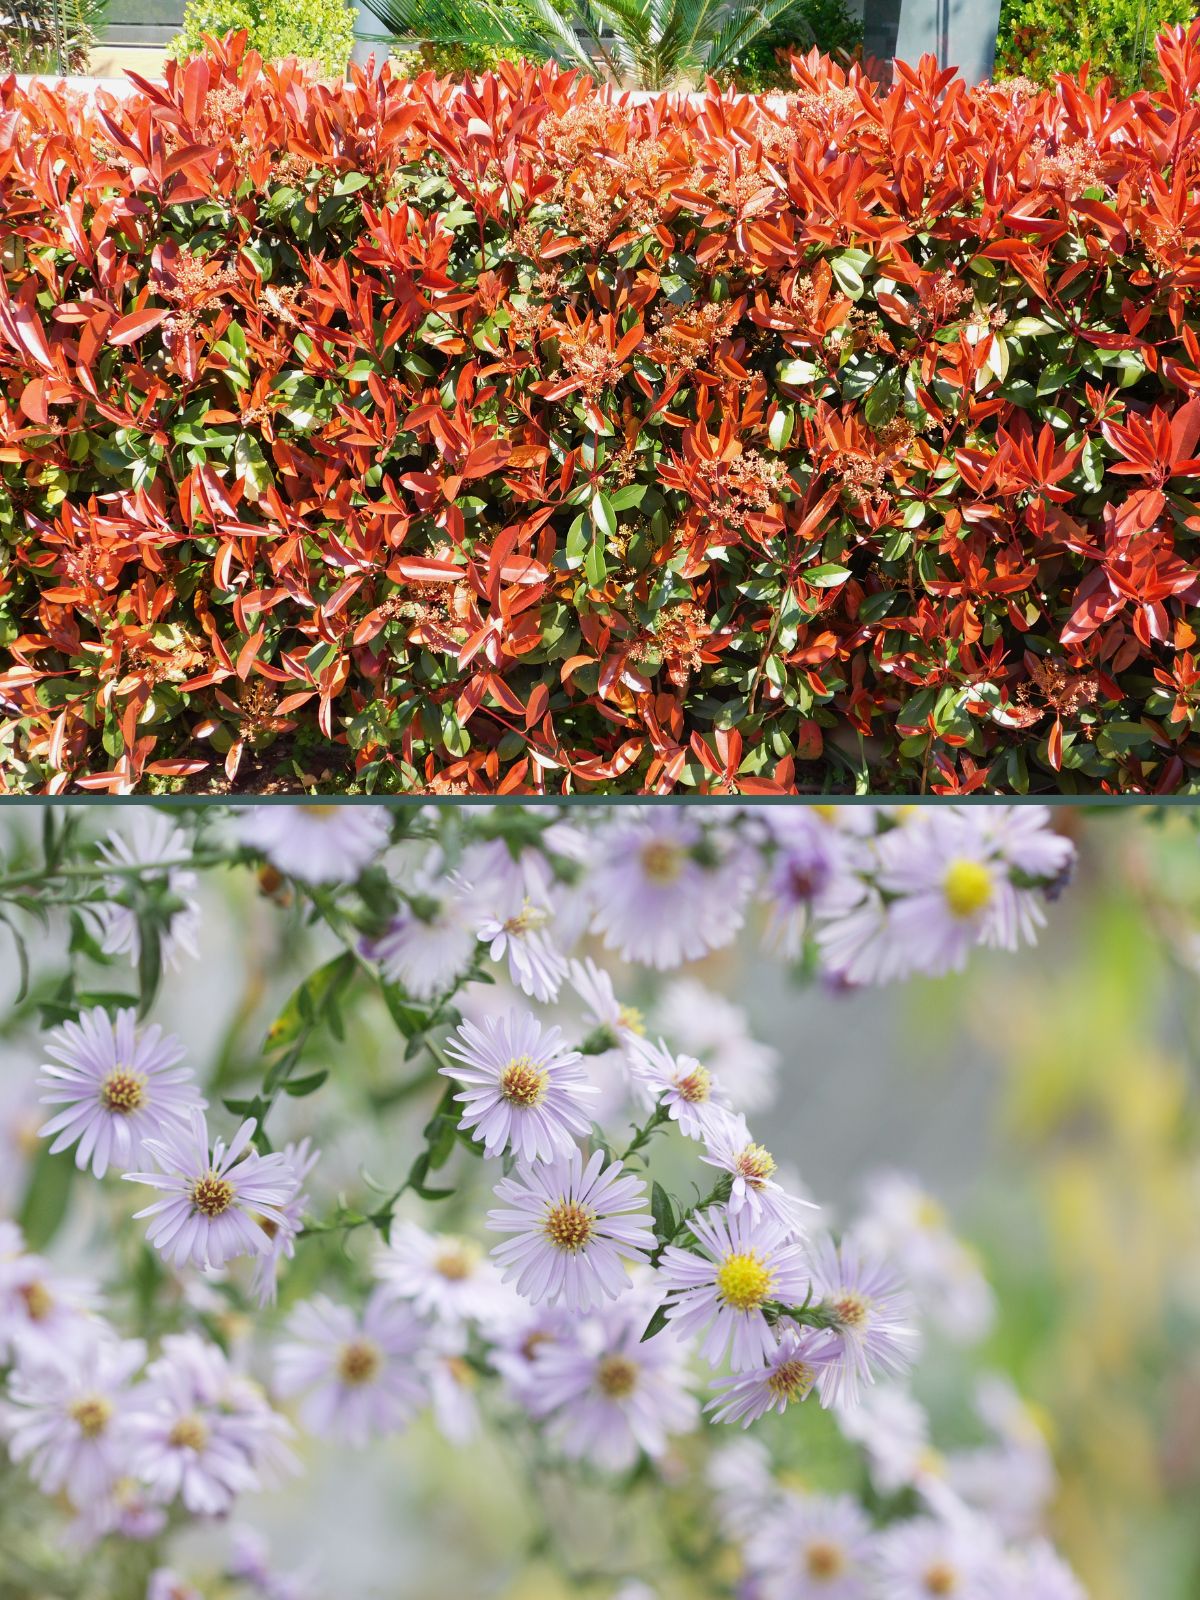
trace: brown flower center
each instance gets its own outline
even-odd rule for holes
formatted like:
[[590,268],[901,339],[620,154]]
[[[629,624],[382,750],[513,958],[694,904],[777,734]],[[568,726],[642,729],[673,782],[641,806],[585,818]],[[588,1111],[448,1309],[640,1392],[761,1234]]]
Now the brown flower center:
[[33,1280],[19,1287],[18,1292],[25,1303],[28,1316],[32,1321],[41,1321],[48,1317],[54,1305],[54,1298],[49,1289],[39,1280]]
[[69,1413],[71,1417],[77,1424],[84,1438],[93,1439],[103,1433],[112,1415],[113,1408],[108,1400],[101,1396],[92,1395],[81,1398],[71,1405]]
[[358,1338],[347,1342],[340,1348],[337,1366],[338,1375],[342,1382],[350,1386],[360,1386],[372,1381],[377,1374],[381,1364],[381,1356],[377,1346],[367,1339]]
[[233,1202],[235,1194],[234,1185],[211,1169],[206,1175],[196,1181],[192,1189],[192,1201],[197,1210],[210,1218],[215,1218],[227,1211]]
[[815,1379],[814,1369],[799,1360],[789,1360],[780,1364],[767,1380],[767,1386],[774,1398],[781,1398],[790,1403],[807,1395]]
[[537,1106],[544,1099],[549,1080],[548,1072],[538,1067],[527,1055],[512,1059],[500,1077],[500,1090],[504,1098],[513,1104],[531,1108]]
[[843,1574],[846,1564],[844,1552],[839,1546],[828,1541],[816,1540],[806,1548],[806,1566],[809,1577],[820,1580],[831,1579]]
[[112,1070],[101,1085],[100,1102],[105,1110],[127,1115],[142,1108],[146,1102],[146,1077],[130,1070],[118,1067]]
[[466,1279],[471,1273],[475,1263],[477,1252],[463,1241],[448,1239],[434,1259],[433,1265],[438,1274],[447,1281],[456,1282]]
[[645,844],[640,851],[640,861],[644,875],[652,883],[659,886],[666,886],[675,882],[681,873],[683,862],[683,852],[677,844],[663,840],[654,840]]
[[626,1398],[635,1389],[639,1375],[637,1364],[620,1354],[612,1354],[602,1358],[598,1364],[596,1374],[597,1385],[604,1396],[611,1399]]
[[946,1562],[937,1562],[926,1571],[923,1578],[924,1585],[929,1595],[944,1596],[953,1594],[959,1589],[958,1573]]
[[866,1322],[869,1311],[869,1301],[857,1292],[844,1289],[832,1302],[832,1309],[839,1323],[844,1327],[860,1327]]
[[776,1169],[776,1164],[770,1153],[763,1147],[757,1144],[751,1143],[742,1150],[736,1160],[737,1172],[750,1186],[756,1188],[761,1187]]
[[189,1449],[198,1454],[204,1450],[209,1438],[209,1429],[203,1418],[198,1413],[191,1413],[180,1417],[174,1425],[168,1437],[169,1444],[175,1448]]
[[546,1235],[558,1249],[574,1252],[584,1247],[592,1236],[596,1214],[589,1208],[572,1201],[564,1200],[548,1207],[542,1228]]

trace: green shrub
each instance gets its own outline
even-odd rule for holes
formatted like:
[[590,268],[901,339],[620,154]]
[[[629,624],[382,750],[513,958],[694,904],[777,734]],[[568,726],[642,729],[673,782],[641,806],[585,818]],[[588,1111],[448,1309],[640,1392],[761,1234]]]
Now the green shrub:
[[[422,6],[413,10],[412,38],[420,41],[412,51],[397,51],[392,57],[395,68],[410,77],[431,70],[439,77],[459,77],[491,70],[502,60],[518,61],[529,52],[520,45],[489,42],[487,28],[480,28],[480,39],[440,41],[425,36],[421,23]],[[471,13],[474,18],[489,23],[505,21],[511,26],[519,21],[532,28],[535,19],[533,12],[516,0],[471,0]],[[430,33],[436,33],[436,11],[431,7],[428,22]]]
[[203,34],[219,38],[228,33],[245,30],[251,47],[268,60],[291,56],[320,63],[330,73],[343,74],[354,43],[354,7],[345,0],[188,0],[181,32],[172,43],[171,53],[178,58],[201,53]]
[[815,45],[826,54],[841,52],[852,54],[861,47],[863,32],[861,22],[849,16],[843,0],[802,0],[795,12],[755,40],[740,53],[729,76],[735,87],[746,92],[761,92],[794,88],[788,61],[788,48],[806,52]]
[[1165,27],[1191,21],[1197,12],[1196,0],[1003,0],[997,48],[996,76],[1024,76],[1039,82],[1048,82],[1058,73],[1076,74],[1083,64],[1091,62],[1093,79],[1107,74],[1121,93],[1130,93],[1155,76],[1155,36]]

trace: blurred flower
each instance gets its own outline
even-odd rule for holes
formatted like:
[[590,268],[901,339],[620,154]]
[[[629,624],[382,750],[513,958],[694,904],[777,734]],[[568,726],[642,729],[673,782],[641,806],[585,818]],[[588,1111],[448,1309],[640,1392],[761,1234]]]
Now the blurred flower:
[[555,944],[547,928],[552,919],[551,912],[543,906],[526,899],[517,911],[508,914],[487,910],[477,924],[477,939],[487,944],[490,959],[499,962],[506,956],[511,979],[523,992],[542,1003],[554,1001],[567,974],[567,961]]
[[666,986],[654,1011],[659,1025],[675,1046],[703,1061],[708,1069],[719,1078],[732,1105],[738,1110],[751,1111],[768,1105],[774,1097],[777,1056],[775,1050],[751,1038],[745,1011],[722,995],[691,977],[679,977]]
[[445,1321],[489,1319],[497,1310],[504,1298],[496,1268],[475,1241],[448,1234],[431,1234],[409,1220],[395,1227],[390,1244],[376,1256],[375,1274],[392,1296],[412,1301],[419,1314]]
[[404,907],[381,936],[363,941],[363,954],[378,963],[387,981],[400,986],[408,996],[419,1001],[430,1001],[449,990],[470,965],[478,940],[468,901],[461,892],[439,898],[418,888],[421,910]]
[[[294,1197],[282,1207],[283,1223],[278,1223],[266,1216],[259,1216],[259,1224],[268,1241],[267,1248],[256,1258],[252,1288],[260,1306],[276,1303],[278,1273],[282,1262],[294,1259],[296,1239],[301,1229],[308,1204],[308,1196],[298,1190]],[[297,1143],[290,1142],[284,1146],[282,1153],[285,1162],[295,1177],[298,1185],[302,1185],[320,1158],[320,1152],[313,1150],[309,1138],[304,1138]]]
[[885,1527],[877,1536],[873,1561],[880,1592],[891,1600],[941,1600],[949,1595],[956,1600],[986,1600],[988,1575],[995,1567],[999,1555],[982,1524],[973,1523],[966,1527],[930,1517],[923,1517]]
[[746,1539],[746,1559],[752,1571],[761,1579],[761,1600],[866,1600],[874,1593],[868,1586],[868,1562],[872,1547],[872,1533],[867,1515],[854,1499],[846,1495],[831,1497],[790,1493]]
[[687,1386],[686,1349],[669,1329],[642,1340],[654,1304],[636,1289],[577,1328],[575,1338],[540,1344],[533,1361],[533,1410],[549,1422],[549,1435],[568,1458],[585,1460],[608,1472],[621,1472],[633,1466],[640,1450],[653,1459],[665,1453],[669,1435],[691,1431],[699,1420],[699,1405]]
[[105,1501],[128,1469],[130,1382],[145,1360],[146,1348],[142,1340],[119,1340],[98,1328],[96,1337],[58,1350],[41,1349],[36,1356],[19,1361],[8,1388],[13,1407],[8,1430],[8,1449],[14,1461],[28,1461],[30,1472],[44,1493],[64,1493],[75,1508],[84,1509]]
[[[166,967],[177,968],[179,953],[195,958],[199,955],[196,941],[201,923],[201,911],[194,897],[199,878],[192,868],[178,865],[156,872],[161,863],[189,861],[193,852],[188,836],[160,812],[133,808],[125,820],[125,832],[112,831],[97,850],[101,860],[114,866],[143,868],[136,876],[127,873],[115,874],[103,880],[107,894],[116,897],[133,887],[165,882],[168,893],[183,905],[171,913],[161,933],[161,956]],[[141,931],[136,910],[111,900],[88,905],[100,926],[102,947],[106,954],[127,954],[136,966],[141,953]]]
[[683,809],[640,810],[633,817],[610,824],[595,838],[589,888],[594,906],[593,929],[602,936],[605,947],[638,964],[668,970],[731,942],[743,922],[744,904],[753,882],[753,859],[731,835],[708,835]]
[[76,1165],[81,1171],[90,1163],[95,1177],[102,1178],[110,1164],[125,1166],[141,1154],[145,1139],[165,1131],[171,1122],[188,1122],[193,1109],[204,1108],[190,1069],[179,1065],[185,1055],[179,1040],[152,1024],[138,1029],[134,1009],[120,1009],[113,1018],[99,1005],[52,1031],[44,1048],[53,1061],[43,1065],[39,1086],[52,1091],[42,1096],[42,1104],[62,1106],[38,1131],[41,1137],[56,1135],[49,1151],[54,1155],[77,1143]]
[[166,1568],[158,1568],[151,1574],[146,1591],[146,1600],[205,1600],[200,1591],[177,1575],[173,1570]]
[[61,1276],[43,1257],[25,1252],[22,1234],[15,1224],[0,1220],[0,1362],[17,1352],[28,1359],[35,1359],[41,1354],[53,1355],[88,1337],[95,1324],[90,1312],[99,1297],[89,1281]]
[[404,1428],[421,1407],[425,1398],[415,1359],[425,1343],[425,1331],[415,1313],[379,1287],[369,1297],[360,1317],[322,1294],[296,1307],[286,1324],[287,1339],[275,1351],[275,1388],[285,1398],[302,1396],[300,1414],[306,1428],[319,1437],[334,1437],[361,1448],[374,1436],[384,1436]]
[[278,871],[312,884],[353,883],[384,849],[391,833],[390,812],[384,806],[300,803],[251,806],[236,819],[239,843],[265,856]]

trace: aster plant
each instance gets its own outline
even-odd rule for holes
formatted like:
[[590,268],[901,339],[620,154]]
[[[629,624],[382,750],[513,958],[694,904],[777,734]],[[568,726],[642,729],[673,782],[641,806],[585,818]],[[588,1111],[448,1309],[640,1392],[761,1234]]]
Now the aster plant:
[[[913,1176],[879,1173],[859,1214],[833,1223],[800,1185],[793,1150],[769,1148],[766,1118],[779,1066],[737,1005],[682,968],[744,936],[846,1005],[858,986],[959,971],[980,945],[1011,951],[1034,940],[1075,856],[1044,810],[739,807],[721,810],[173,805],[172,810],[44,811],[40,836],[16,825],[0,873],[0,911],[19,953],[4,1072],[45,1105],[22,1149],[5,1155],[13,1215],[0,1218],[0,1434],[9,1462],[0,1486],[65,1534],[26,1555],[32,1592],[161,1597],[210,1592],[181,1530],[244,1517],[257,1491],[288,1479],[324,1442],[368,1453],[406,1430],[432,1428],[463,1450],[487,1427],[565,1487],[605,1479],[615,1494],[683,1493],[713,1542],[657,1556],[706,1572],[723,1544],[735,1551],[747,1596],[857,1600],[954,1593],[1069,1600],[1083,1591],[1041,1535],[1037,1514],[1054,1480],[1046,1450],[1028,1431],[1004,1433],[1004,1482],[1029,1480],[1034,1515],[1018,1526],[999,1514],[986,1487],[1000,1474],[936,1454],[909,1376],[931,1325],[968,1347],[988,1330],[992,1301],[979,1267]],[[184,1014],[217,878],[236,896],[235,954],[254,992],[213,1054]],[[869,1488],[855,1494],[782,1489],[770,1441],[813,1425],[830,1430]],[[571,1592],[634,1596],[645,1563],[614,1545],[586,1572],[549,1511],[536,1548],[560,1562]],[[320,1597],[320,1585],[275,1569],[260,1538],[239,1528],[220,1580],[235,1593]],[[68,1270],[66,1236],[87,1239],[88,1277]],[[1012,1416],[1016,1395],[991,1400],[992,1419]]]

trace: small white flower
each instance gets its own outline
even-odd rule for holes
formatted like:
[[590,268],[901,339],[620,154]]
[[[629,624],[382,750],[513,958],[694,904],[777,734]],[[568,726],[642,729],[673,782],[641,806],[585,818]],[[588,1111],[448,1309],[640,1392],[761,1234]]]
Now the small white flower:
[[479,1321],[491,1318],[506,1301],[496,1268],[475,1241],[448,1234],[430,1234],[415,1223],[407,1220],[394,1228],[390,1244],[377,1255],[374,1272],[393,1297],[410,1300],[421,1315],[445,1322]]
[[264,855],[279,872],[312,884],[353,883],[384,849],[390,836],[390,815],[386,806],[374,805],[301,803],[250,806],[238,818],[238,842]]
[[489,913],[484,915],[477,927],[477,938],[488,945],[490,959],[498,962],[507,957],[511,979],[523,992],[542,1003],[554,1001],[567,974],[567,960],[557,948],[547,930],[552,915],[546,908],[526,899],[513,914]]
[[658,1104],[666,1108],[671,1119],[686,1137],[702,1141],[716,1135],[733,1119],[727,1095],[719,1082],[699,1060],[686,1055],[674,1056],[661,1039],[656,1046],[647,1040],[637,1040],[633,1048],[631,1066],[635,1082],[641,1089],[648,1104]]
[[[143,868],[135,877],[128,873],[114,873],[103,880],[107,894],[117,896],[135,885],[165,880],[169,892],[184,905],[172,913],[161,935],[161,952],[164,965],[176,969],[180,953],[195,959],[198,953],[196,941],[201,922],[200,908],[193,896],[199,882],[196,872],[186,865],[175,865],[156,871],[165,863],[185,863],[192,858],[192,845],[185,833],[160,812],[135,807],[130,812],[122,831],[113,830],[97,850],[102,861],[113,866]],[[108,954],[128,955],[136,966],[141,947],[138,917],[132,908],[111,901],[88,905],[100,924],[102,949]]]

